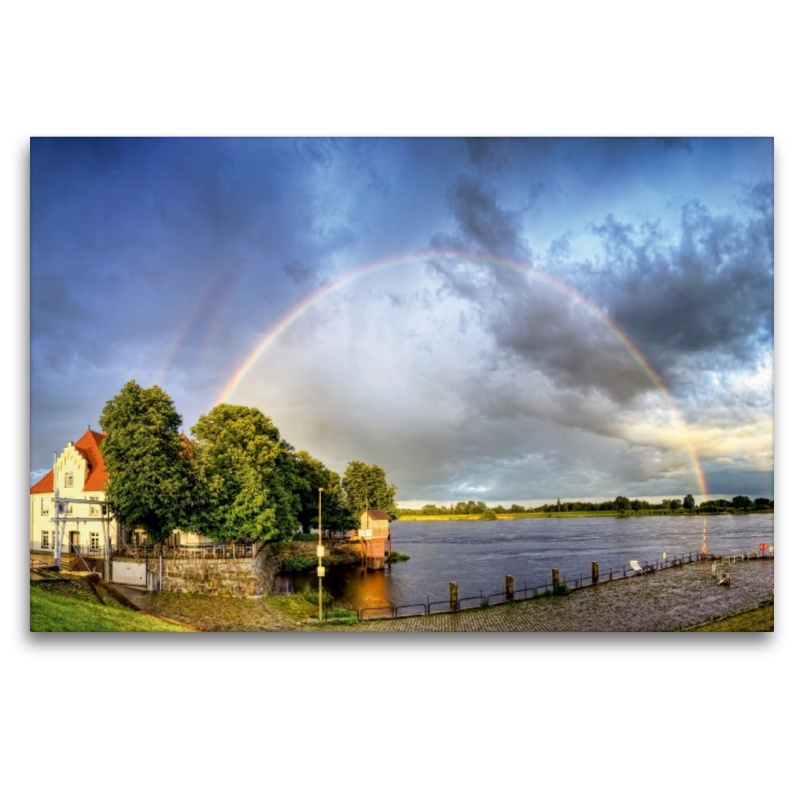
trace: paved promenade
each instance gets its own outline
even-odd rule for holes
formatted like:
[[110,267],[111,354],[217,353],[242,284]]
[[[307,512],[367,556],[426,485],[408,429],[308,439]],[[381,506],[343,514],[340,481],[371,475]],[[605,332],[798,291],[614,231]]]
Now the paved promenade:
[[511,603],[486,609],[420,617],[376,621],[349,627],[326,626],[326,630],[346,632],[519,632],[523,631],[604,632],[666,631],[697,624],[711,618],[747,608],[773,596],[774,559],[767,558],[733,563],[727,570],[731,576],[731,586],[719,586],[712,575],[710,562],[699,562],[574,591],[570,595]]

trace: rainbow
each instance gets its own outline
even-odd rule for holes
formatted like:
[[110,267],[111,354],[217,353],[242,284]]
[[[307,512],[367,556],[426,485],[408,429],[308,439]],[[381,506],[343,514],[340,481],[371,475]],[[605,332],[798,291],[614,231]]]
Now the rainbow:
[[571,287],[550,275],[525,264],[496,256],[451,250],[423,250],[376,262],[352,270],[322,287],[292,308],[274,324],[243,361],[221,391],[215,404],[226,403],[243,379],[268,347],[286,330],[323,298],[362,277],[384,270],[432,259],[493,265],[525,274],[549,286],[578,303],[603,324],[626,349],[652,381],[670,408],[674,420],[679,426],[696,475],[699,488],[704,500],[708,497],[706,480],[697,454],[680,411],[660,377],[625,333],[598,307]]
[[210,300],[215,293],[215,289],[220,286],[231,270],[233,265],[233,258],[224,263],[212,276],[211,280],[190,309],[179,329],[166,349],[166,353],[156,377],[156,383],[162,386],[175,361],[178,350],[185,340],[191,326],[200,316],[201,311],[206,308]]

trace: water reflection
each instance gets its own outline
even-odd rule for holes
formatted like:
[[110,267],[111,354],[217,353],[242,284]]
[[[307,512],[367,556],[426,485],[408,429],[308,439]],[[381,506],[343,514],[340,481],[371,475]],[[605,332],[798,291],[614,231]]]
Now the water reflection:
[[[324,581],[324,587],[337,601],[341,605],[358,609],[379,608],[396,603],[397,594],[393,586],[393,570],[397,570],[397,565],[392,565],[381,571],[368,571],[362,567],[345,568],[328,567]],[[316,591],[318,578],[312,574],[293,575],[292,581],[295,592],[302,592],[306,584]]]

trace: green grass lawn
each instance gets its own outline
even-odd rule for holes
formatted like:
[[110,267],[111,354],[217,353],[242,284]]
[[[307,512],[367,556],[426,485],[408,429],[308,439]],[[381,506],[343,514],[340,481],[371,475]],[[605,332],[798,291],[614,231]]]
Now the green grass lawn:
[[774,632],[774,604],[770,603],[719,619],[710,621],[687,630],[690,632]]
[[158,619],[120,605],[106,606],[98,600],[93,600],[77,594],[73,596],[62,592],[55,593],[38,585],[30,585],[30,631],[35,632],[126,632],[130,631],[143,632],[190,632],[190,629]]

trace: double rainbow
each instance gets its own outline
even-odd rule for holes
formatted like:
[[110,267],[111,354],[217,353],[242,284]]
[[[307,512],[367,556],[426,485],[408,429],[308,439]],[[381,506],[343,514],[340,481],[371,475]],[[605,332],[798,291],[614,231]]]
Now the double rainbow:
[[270,345],[313,306],[327,296],[362,277],[384,270],[431,259],[492,265],[525,274],[565,295],[582,306],[605,326],[611,333],[627,350],[652,381],[669,406],[675,423],[680,429],[695,472],[700,492],[705,500],[708,496],[706,480],[697,454],[680,411],[660,377],[625,333],[598,307],[571,287],[550,275],[522,263],[496,256],[451,250],[423,250],[376,262],[350,271],[313,293],[290,310],[271,327],[243,361],[221,391],[215,403],[226,403],[240,383]]

